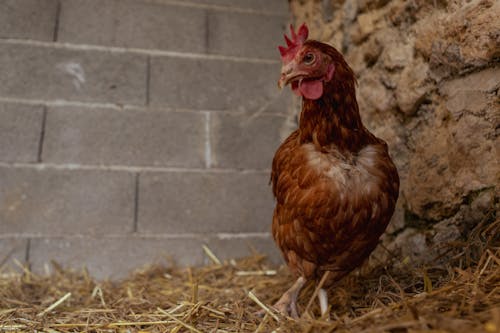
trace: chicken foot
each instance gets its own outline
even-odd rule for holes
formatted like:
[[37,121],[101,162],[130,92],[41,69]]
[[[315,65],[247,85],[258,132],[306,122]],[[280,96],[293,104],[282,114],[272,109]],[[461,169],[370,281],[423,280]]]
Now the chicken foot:
[[299,277],[289,290],[287,290],[281,297],[273,306],[277,311],[286,316],[290,315],[293,318],[299,318],[297,306],[297,299],[300,292],[306,281],[305,277]]
[[[280,298],[272,307],[276,310],[281,314],[285,316],[290,316],[295,319],[299,318],[297,306],[297,301],[300,291],[306,282],[306,279],[303,277],[299,277],[296,281]],[[256,315],[261,317],[265,315],[266,311],[265,310],[261,310],[255,313]]]

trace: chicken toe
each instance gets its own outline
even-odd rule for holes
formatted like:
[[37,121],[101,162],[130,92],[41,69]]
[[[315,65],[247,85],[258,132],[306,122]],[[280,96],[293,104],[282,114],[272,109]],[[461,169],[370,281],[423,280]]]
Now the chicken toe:
[[306,281],[304,277],[299,277],[289,290],[287,290],[281,297],[272,307],[285,316],[290,316],[293,318],[298,318],[297,300],[300,292]]

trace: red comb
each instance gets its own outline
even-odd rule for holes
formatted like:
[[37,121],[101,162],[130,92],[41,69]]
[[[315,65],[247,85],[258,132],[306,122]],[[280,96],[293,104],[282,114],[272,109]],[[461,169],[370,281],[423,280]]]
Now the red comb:
[[285,34],[284,36],[287,46],[279,46],[279,51],[281,55],[282,60],[286,63],[290,61],[295,55],[298,50],[304,43],[308,36],[308,28],[304,22],[299,28],[297,33],[293,30],[293,25],[290,25],[291,39]]

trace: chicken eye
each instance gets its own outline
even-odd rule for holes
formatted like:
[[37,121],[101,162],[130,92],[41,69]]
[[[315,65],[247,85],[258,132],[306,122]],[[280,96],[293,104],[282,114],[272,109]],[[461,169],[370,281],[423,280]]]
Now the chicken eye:
[[304,64],[308,65],[312,65],[310,64],[314,63],[315,59],[315,55],[312,53],[308,53],[304,56],[303,60]]

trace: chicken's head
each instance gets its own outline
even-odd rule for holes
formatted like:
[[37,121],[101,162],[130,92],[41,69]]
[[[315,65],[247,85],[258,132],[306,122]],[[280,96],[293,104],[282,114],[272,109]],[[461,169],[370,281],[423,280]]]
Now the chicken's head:
[[325,48],[330,48],[337,52],[333,47],[316,41],[307,40],[308,34],[308,29],[306,25],[302,24],[297,32],[294,31],[293,26],[290,26],[291,34],[291,39],[285,35],[285,39],[287,46],[279,46],[279,49],[283,63],[281,71],[281,76],[277,84],[281,88],[291,83],[291,89],[296,95],[313,100],[319,99],[323,95],[324,89],[324,84],[331,81],[334,76],[335,68],[335,62],[332,56],[332,51],[327,49],[325,53]]

